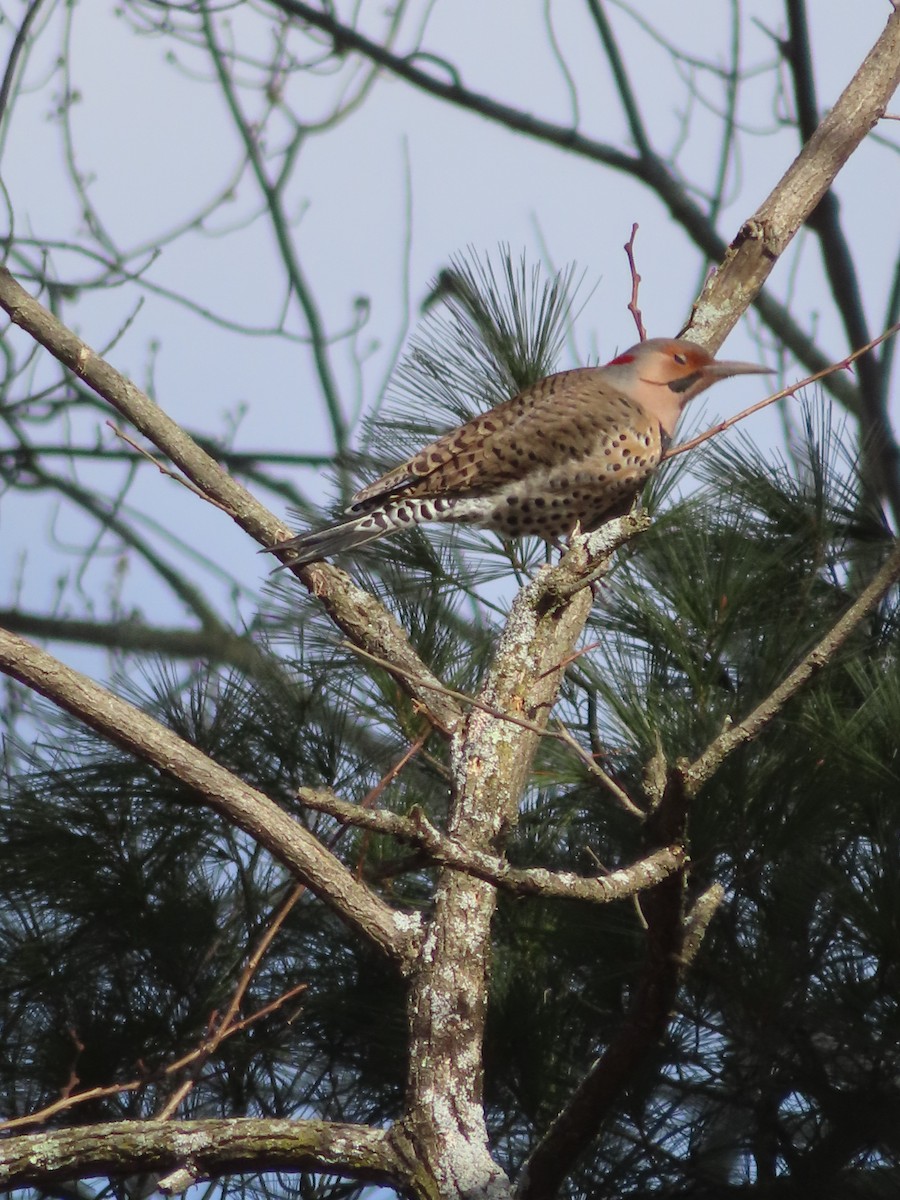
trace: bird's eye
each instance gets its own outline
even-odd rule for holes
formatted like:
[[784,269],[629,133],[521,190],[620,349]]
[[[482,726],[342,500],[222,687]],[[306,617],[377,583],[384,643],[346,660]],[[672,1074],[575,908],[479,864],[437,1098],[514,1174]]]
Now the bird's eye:
[[683,366],[687,365],[687,359],[685,355],[677,352],[672,355],[676,364]]

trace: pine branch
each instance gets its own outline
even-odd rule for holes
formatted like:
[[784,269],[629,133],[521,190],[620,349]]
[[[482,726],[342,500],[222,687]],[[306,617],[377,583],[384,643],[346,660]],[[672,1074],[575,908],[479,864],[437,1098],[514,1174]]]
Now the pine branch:
[[867,586],[832,628],[801,661],[769,696],[738,724],[725,729],[694,761],[679,768],[684,778],[688,795],[693,797],[718,769],[726,758],[741,746],[757,738],[764,728],[779,715],[789,701],[803,689],[817,673],[827,666],[860,623],[879,603],[900,578],[900,543],[898,543],[884,564]]

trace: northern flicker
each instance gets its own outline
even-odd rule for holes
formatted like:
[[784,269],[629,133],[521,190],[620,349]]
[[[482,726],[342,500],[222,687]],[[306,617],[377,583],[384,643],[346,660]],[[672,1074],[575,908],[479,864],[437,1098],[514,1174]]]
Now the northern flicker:
[[577,524],[585,532],[626,511],[653,472],[672,437],[684,405],[715,382],[733,375],[766,372],[766,368],[749,363],[715,360],[705,349],[687,340],[655,338],[637,344],[602,367],[579,368],[548,376],[514,397],[450,431],[355,494],[346,520],[320,531],[304,533],[271,547],[271,551],[294,550],[289,566],[311,563],[425,522],[464,523],[512,537],[534,535],[553,541],[569,534]]

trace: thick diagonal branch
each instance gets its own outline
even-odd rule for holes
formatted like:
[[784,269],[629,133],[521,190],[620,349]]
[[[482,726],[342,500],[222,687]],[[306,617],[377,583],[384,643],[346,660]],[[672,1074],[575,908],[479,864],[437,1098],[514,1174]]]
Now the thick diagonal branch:
[[[265,547],[283,539],[289,531],[206,452],[150,398],[101,357],[20,286],[7,269],[0,267],[0,305],[16,323],[128,420],[182,471],[200,491],[221,506],[240,527]],[[418,691],[410,679],[420,678],[439,683],[416,654],[398,623],[374,597],[355,585],[345,572],[321,562],[296,573],[321,601],[334,622],[355,643],[404,670],[400,680],[441,729],[451,730],[461,718],[461,708],[438,690]]]
[[[869,340],[865,321],[853,318],[856,310],[852,301],[852,267],[847,267],[847,253],[834,212],[835,202],[829,191],[842,167],[883,114],[900,81],[900,8],[894,8],[884,31],[839,98],[807,140],[801,152],[757,211],[744,223],[718,270],[711,275],[694,309],[688,330],[702,343],[716,349],[764,285],[773,268],[800,227],[809,220],[821,234],[833,288],[843,287],[848,294],[836,297],[845,319],[851,346]],[[862,441],[877,476],[877,490],[888,498],[896,521],[900,524],[900,449],[892,432],[875,360],[871,359],[861,369],[855,404],[851,406],[861,425]]]
[[41,694],[96,731],[190,789],[205,804],[247,832],[342,917],[345,921],[400,964],[412,953],[417,920],[394,911],[352,875],[333,855],[279,806],[148,715],[16,635],[0,629],[0,670]]
[[718,270],[710,277],[696,305],[689,328],[702,343],[716,349],[757,295],[780,257],[800,227],[808,220],[838,175],[841,169],[883,114],[900,81],[900,8],[890,15],[885,29],[843,92],[763,203],[742,227]]
[[[890,498],[896,522],[900,523],[900,476],[897,471],[900,454],[890,424],[887,408],[887,390],[881,375],[891,361],[873,352],[859,359],[857,368],[863,427],[870,431],[861,448],[864,465],[862,479],[876,495],[886,495]],[[849,346],[861,346],[870,340],[871,332],[866,314],[861,285],[850,244],[841,222],[839,201],[834,190],[830,188],[810,214],[807,224],[819,237],[823,268],[829,281],[832,297],[843,324]],[[814,138],[819,118],[805,0],[787,0],[786,9],[790,33],[789,39],[783,43],[793,82],[799,130],[804,140]]]

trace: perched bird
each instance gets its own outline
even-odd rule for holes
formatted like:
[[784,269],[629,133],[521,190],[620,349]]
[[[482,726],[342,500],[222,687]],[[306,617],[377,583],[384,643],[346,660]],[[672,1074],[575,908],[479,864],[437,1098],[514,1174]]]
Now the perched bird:
[[311,563],[425,522],[464,523],[512,537],[534,535],[553,541],[571,533],[576,524],[585,532],[626,511],[660,461],[686,403],[717,381],[734,375],[766,372],[766,368],[745,362],[717,361],[700,346],[687,340],[655,338],[639,343],[601,367],[579,368],[548,376],[512,398],[447,433],[355,494],[345,521],[319,531],[304,533],[270,547],[270,551],[295,550],[290,566]]

